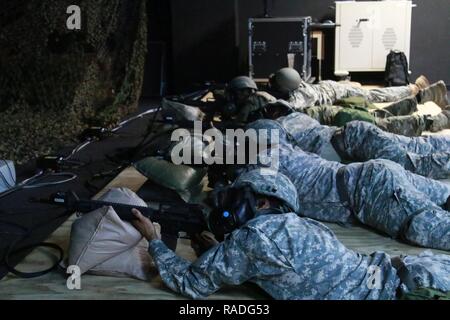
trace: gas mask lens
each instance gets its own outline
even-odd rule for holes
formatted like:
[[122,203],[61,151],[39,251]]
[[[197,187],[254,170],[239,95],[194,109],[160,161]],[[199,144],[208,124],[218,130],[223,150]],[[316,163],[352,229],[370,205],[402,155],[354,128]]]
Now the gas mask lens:
[[242,225],[250,219],[252,215],[251,201],[248,200],[249,192],[241,189],[228,188],[218,193],[215,203],[218,204],[210,214],[209,219],[209,225],[212,232],[217,235],[223,235],[231,232]]

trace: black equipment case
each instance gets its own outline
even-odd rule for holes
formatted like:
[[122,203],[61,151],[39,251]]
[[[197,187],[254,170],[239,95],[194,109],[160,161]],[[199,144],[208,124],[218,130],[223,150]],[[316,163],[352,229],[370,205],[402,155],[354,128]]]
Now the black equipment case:
[[279,69],[285,67],[292,67],[299,72],[303,80],[308,81],[311,77],[311,40],[310,29],[312,17],[288,17],[284,18],[249,18],[249,75],[256,81],[267,81],[270,75]]

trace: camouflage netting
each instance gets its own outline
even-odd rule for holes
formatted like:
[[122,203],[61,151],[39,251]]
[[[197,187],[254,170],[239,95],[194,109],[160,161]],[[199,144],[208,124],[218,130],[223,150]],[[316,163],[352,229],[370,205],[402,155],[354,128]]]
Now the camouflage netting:
[[[85,128],[92,125],[113,126],[128,113],[136,110],[142,84],[147,44],[147,22],[145,6],[145,0],[45,0],[3,0],[0,11],[0,159],[9,159],[22,163],[38,156],[54,152],[63,145],[67,145],[79,133]],[[78,5],[81,9],[82,26],[80,31],[67,30],[66,21],[70,15],[65,12],[70,5]]]

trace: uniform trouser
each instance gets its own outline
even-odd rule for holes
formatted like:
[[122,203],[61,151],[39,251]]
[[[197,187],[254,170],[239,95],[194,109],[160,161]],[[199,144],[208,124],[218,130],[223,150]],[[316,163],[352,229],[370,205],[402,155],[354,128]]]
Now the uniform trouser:
[[407,86],[396,87],[380,88],[369,90],[362,88],[353,86],[348,84],[340,83],[333,81],[321,81],[316,87],[319,96],[318,101],[329,101],[333,103],[338,100],[354,96],[363,97],[372,103],[393,102],[401,100],[412,95],[412,90]]
[[384,131],[392,133],[406,136],[411,137],[420,136],[423,132],[427,130],[427,125],[425,117],[420,115],[408,115],[404,116],[393,116],[385,118],[375,118],[375,125]]
[[437,179],[444,179],[450,177],[450,136],[407,137],[386,132],[369,123],[358,121],[349,122],[344,128],[343,135],[343,146],[344,150],[337,150],[341,156],[353,161],[367,161],[373,159],[386,159],[391,160],[399,164],[411,172],[427,177]]
[[[410,137],[420,136],[426,129],[426,122],[424,116],[416,115],[405,115],[401,116],[390,116],[383,118],[375,117],[375,125],[385,131],[397,134],[401,134]],[[309,116],[323,125],[332,126],[334,125],[334,120],[339,111],[343,110],[345,108],[338,106],[328,106],[315,106],[301,110],[301,111]]]
[[[397,270],[397,274],[401,280],[400,291],[401,296],[413,293],[413,295],[419,294],[420,297],[424,295],[417,291],[417,289],[426,288],[450,293],[450,255],[440,254],[434,254],[429,250],[423,252],[416,256],[414,255],[404,257],[395,261],[393,265]],[[416,300],[417,296],[413,298]],[[425,299],[432,299],[429,297]]]
[[340,182],[341,189],[344,188],[347,198],[348,206],[357,219],[364,224],[383,232],[394,238],[401,238],[417,245],[435,249],[450,250],[450,212],[446,211],[441,207],[450,195],[450,187],[440,182],[410,173],[397,164],[387,160],[375,160],[364,163],[355,163],[343,167],[338,175]]

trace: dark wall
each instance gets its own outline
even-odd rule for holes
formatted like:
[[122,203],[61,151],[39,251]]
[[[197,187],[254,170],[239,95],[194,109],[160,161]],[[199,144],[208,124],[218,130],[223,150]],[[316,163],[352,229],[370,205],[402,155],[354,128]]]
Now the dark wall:
[[449,87],[450,83],[450,0],[414,0],[413,2],[419,6],[413,9],[412,24],[411,51],[410,61],[413,73],[413,77],[423,74],[427,75],[431,81],[444,80]]
[[173,42],[173,70],[172,85],[177,90],[187,90],[193,83],[200,83],[206,80],[227,81],[237,73],[237,59],[235,43],[235,0],[172,0]]
[[147,5],[148,27],[147,38],[148,52],[145,67],[145,74],[142,92],[142,97],[151,97],[164,95],[170,80],[172,55],[172,26],[170,1],[164,0],[147,0]]
[[[190,83],[214,79],[218,81],[225,81],[238,74],[247,73],[247,24],[248,18],[262,15],[264,11],[264,0],[172,0],[173,38],[174,90],[186,89]],[[418,6],[413,9],[410,65],[414,78],[420,74],[424,74],[434,81],[442,79],[450,84],[450,0],[413,0]],[[272,16],[298,16],[311,15],[315,21],[320,21],[330,18],[334,19],[334,0],[273,0]],[[326,51],[327,57],[323,72],[325,78],[333,77],[334,61],[334,32],[326,31]]]

